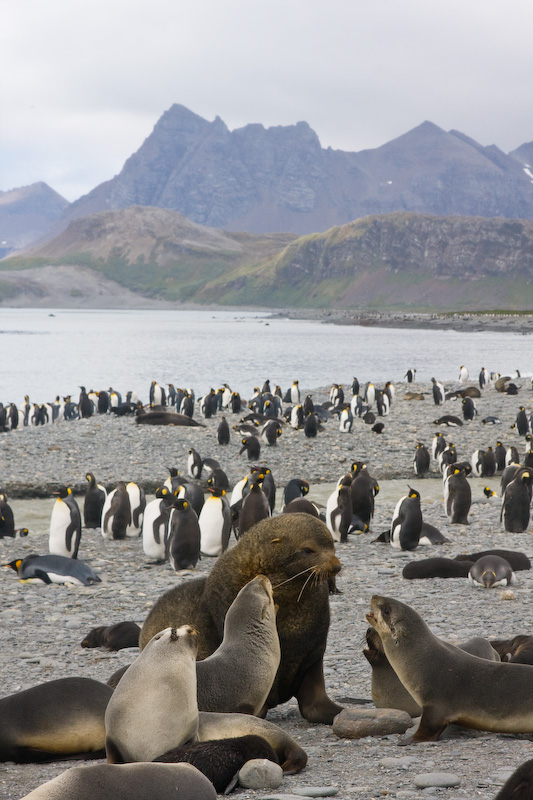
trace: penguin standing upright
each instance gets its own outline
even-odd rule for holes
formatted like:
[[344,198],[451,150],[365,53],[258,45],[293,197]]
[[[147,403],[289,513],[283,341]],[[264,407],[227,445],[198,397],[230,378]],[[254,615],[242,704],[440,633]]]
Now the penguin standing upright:
[[231,510],[223,489],[212,489],[211,496],[206,499],[198,520],[200,528],[201,538],[200,549],[202,554],[209,556],[218,556],[228,548],[232,521]]
[[11,506],[7,502],[7,496],[4,492],[0,492],[0,539],[7,537],[13,538],[16,536],[14,516]]
[[468,396],[462,399],[462,407],[463,417],[465,421],[472,421],[476,415],[477,411],[476,406],[474,400]]
[[526,531],[529,525],[530,517],[530,510],[532,494],[532,473],[526,468],[519,470],[515,478],[507,485],[503,494],[500,521],[503,521],[504,529],[508,532],[513,532],[520,533]]
[[430,453],[422,442],[417,442],[413,463],[414,471],[417,476],[422,476],[429,471],[430,463]]
[[352,429],[353,423],[353,414],[350,407],[345,407],[341,412],[339,416],[339,431],[342,433],[350,433]]
[[438,460],[438,455],[446,449],[447,443],[443,433],[439,431],[435,435],[432,441],[432,455],[434,460]]
[[168,557],[171,565],[175,571],[187,569],[194,569],[200,557],[200,549],[201,535],[198,517],[190,503],[185,498],[179,498],[174,501],[170,516],[170,521],[168,529],[167,548]]
[[416,369],[414,368],[408,368],[404,377],[406,378],[408,383],[410,383],[414,382],[416,373]]
[[120,481],[115,489],[109,493],[106,499],[102,513],[102,520],[101,525],[103,537],[110,540],[114,540],[125,539],[127,528],[131,523],[132,516],[130,498],[125,482]]
[[299,380],[294,380],[290,390],[290,402],[294,405],[298,405],[301,401],[301,395],[299,387]]
[[126,535],[129,537],[136,537],[141,535],[144,510],[146,506],[146,499],[144,489],[134,482],[129,482],[126,486],[130,501],[131,513],[131,520],[126,529]]
[[409,551],[415,550],[419,543],[422,527],[422,514],[420,506],[420,494],[416,490],[409,488],[409,494],[401,498],[396,505],[392,521],[390,535],[390,542],[393,548]]
[[280,423],[276,420],[272,419],[265,423],[260,430],[260,439],[269,446],[276,446],[278,438],[282,435],[282,429]]
[[441,473],[444,473],[446,467],[457,462],[457,454],[455,445],[453,443],[449,442],[444,450],[439,454],[438,458],[438,462]]
[[306,438],[316,438],[319,429],[318,424],[317,418],[314,413],[310,413],[305,417],[304,424],[304,434]]
[[78,505],[69,487],[63,486],[56,493],[57,499],[53,507],[50,523],[49,544],[49,554],[57,555],[77,559],[81,536],[81,518]]
[[350,489],[352,501],[352,513],[359,518],[364,525],[369,526],[374,514],[375,498],[379,491],[379,485],[373,476],[370,475],[365,464],[363,467],[357,469],[351,483]]
[[449,519],[451,524],[468,524],[468,514],[470,510],[471,502],[471,489],[464,470],[455,467],[447,479],[446,513]]
[[490,377],[487,369],[483,367],[482,367],[480,371],[478,379],[480,388],[483,389],[488,385]]
[[460,366],[459,377],[459,381],[462,383],[467,383],[469,378],[469,373],[467,368],[463,365]]
[[439,382],[434,378],[432,376],[431,380],[432,384],[432,390],[434,402],[435,405],[439,405],[443,403],[445,399],[445,392],[443,384]]
[[273,512],[275,507],[276,497],[276,486],[272,472],[267,466],[257,467],[252,468],[252,475],[254,476],[259,475],[255,479],[260,485],[269,503],[270,511]]
[[243,536],[250,528],[258,522],[271,516],[270,506],[268,500],[259,483],[254,481],[250,486],[248,494],[244,497],[241,510],[239,516],[239,538]]
[[335,541],[345,543],[348,541],[348,533],[352,519],[352,502],[350,489],[351,479],[349,476],[346,482],[341,481],[334,491],[330,495],[326,504],[326,524]]
[[167,554],[167,537],[171,507],[175,499],[174,494],[165,486],[156,488],[155,499],[148,503],[144,511],[142,526],[142,544],[144,553],[149,557],[159,562],[165,561]]
[[193,448],[190,448],[188,458],[187,465],[187,469],[189,476],[196,479],[200,479],[203,467],[203,462],[201,457],[197,451]]
[[218,425],[217,432],[217,440],[219,445],[228,445],[230,442],[230,430],[229,425],[224,415]]
[[93,415],[94,409],[93,403],[91,402],[84,386],[80,386],[80,392],[78,404],[79,412],[81,418],[84,419],[89,418]]
[[529,427],[529,421],[524,406],[520,406],[519,410],[517,413],[516,420],[513,427],[515,427],[519,436],[526,436],[526,434],[530,432]]
[[101,485],[97,483],[94,474],[90,472],[86,474],[86,478],[89,483],[84,499],[83,514],[85,528],[97,528],[101,526],[102,512],[107,494],[106,489]]
[[506,465],[506,449],[502,442],[498,440],[494,451],[496,464],[496,469],[500,472],[504,470]]

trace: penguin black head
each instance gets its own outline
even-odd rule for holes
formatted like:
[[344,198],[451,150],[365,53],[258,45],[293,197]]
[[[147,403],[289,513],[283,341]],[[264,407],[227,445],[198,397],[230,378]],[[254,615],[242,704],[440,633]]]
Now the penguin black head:
[[409,491],[409,493],[408,497],[412,499],[420,499],[420,493],[410,487],[408,487]]
[[488,487],[484,487],[483,491],[484,495],[488,498],[495,496],[496,496],[496,493]]
[[57,489],[57,490],[53,492],[53,495],[59,497],[57,498],[61,499],[65,498],[71,494],[72,494],[71,488],[66,486],[62,486]]
[[19,558],[7,563],[5,563],[1,566],[10,568],[13,570],[18,573],[20,567],[22,563],[22,559]]

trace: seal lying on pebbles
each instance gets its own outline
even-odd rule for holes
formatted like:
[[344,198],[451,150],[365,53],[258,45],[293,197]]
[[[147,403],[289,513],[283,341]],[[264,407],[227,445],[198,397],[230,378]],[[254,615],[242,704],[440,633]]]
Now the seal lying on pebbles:
[[133,621],[125,621],[109,626],[100,626],[91,630],[81,642],[81,648],[88,648],[104,647],[112,651],[117,651],[124,648],[138,645],[138,639],[140,631],[140,627]]
[[198,630],[198,656],[203,659],[214,652],[222,641],[225,614],[240,589],[257,574],[265,574],[273,584],[275,602],[278,606],[277,625],[281,649],[281,662],[263,711],[285,702],[293,696],[297,698],[302,715],[309,721],[330,724],[342,708],[327,697],[323,672],[323,661],[329,624],[328,580],[339,572],[341,565],[335,554],[334,542],[325,524],[309,515],[298,513],[263,520],[255,526],[232,548],[220,556],[207,577],[194,580],[176,587],[161,596],[148,615],[142,628],[139,643],[142,650],[154,633],[170,624],[177,625],[189,622]]
[[173,747],[196,740],[198,728],[198,710],[196,696],[196,664],[197,642],[196,632],[188,624],[178,628],[167,628],[156,634],[123,676],[112,695],[105,713],[105,744],[108,764],[136,761],[150,761]]
[[198,769],[188,764],[139,763],[120,765],[99,764],[91,766],[77,767],[70,769],[26,795],[23,800],[90,800],[130,800],[134,798],[138,800],[174,800],[178,797],[182,800],[216,800],[216,791],[211,782]]
[[491,640],[491,645],[500,655],[502,661],[507,662],[527,664],[533,665],[533,637],[529,635],[518,635],[510,639],[500,640]]
[[278,759],[271,745],[261,736],[251,734],[244,736],[211,741],[199,742],[170,750],[155,760],[156,762],[177,763],[187,762],[199,769],[213,784],[217,792],[223,794],[232,788],[233,782],[236,774],[246,762],[252,759],[266,759],[278,764]]
[[533,672],[527,665],[491,662],[447,646],[434,636],[421,617],[411,607],[392,598],[374,595],[371,600],[371,610],[366,619],[379,633],[385,653],[398,677],[423,710],[419,727],[413,736],[403,741],[404,744],[436,740],[451,723],[474,729],[508,733],[533,733]]
[[102,757],[105,741],[104,714],[113,690],[107,685],[89,678],[73,677],[50,681],[0,699],[0,761],[37,762],[65,756]]
[[307,763],[307,754],[287,732],[273,723],[250,715],[239,714],[199,712],[198,733],[198,741],[203,742],[245,736],[251,734],[259,736],[266,740],[273,749],[285,774],[292,774],[297,773],[304,769]]
[[[392,667],[384,651],[383,644],[377,631],[373,628],[368,628],[366,634],[367,648],[363,650],[363,654],[369,662],[372,668],[371,684],[372,698],[377,708],[391,708],[403,710],[413,717],[419,716],[422,712],[422,708],[414,699],[402,683]],[[474,637],[456,646],[467,653],[493,661],[500,661],[499,653],[488,640],[481,637]],[[455,646],[443,641],[446,646],[453,647]]]

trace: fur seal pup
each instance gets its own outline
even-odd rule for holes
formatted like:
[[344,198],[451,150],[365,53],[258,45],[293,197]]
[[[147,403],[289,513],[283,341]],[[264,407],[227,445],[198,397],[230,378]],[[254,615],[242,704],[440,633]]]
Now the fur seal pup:
[[89,678],[74,677],[49,681],[0,699],[0,761],[14,761],[20,763],[37,762],[69,756],[89,757],[102,757],[105,739],[104,714],[113,691],[108,685]]
[[104,647],[111,651],[117,651],[125,648],[138,646],[138,640],[140,632],[140,628],[134,621],[125,621],[109,626],[100,626],[92,629],[82,641],[81,648],[89,648]]
[[474,561],[459,561],[452,559],[441,557],[433,557],[409,562],[403,569],[402,574],[403,578],[408,580],[434,578],[467,578],[470,570],[473,565]]
[[235,596],[244,584],[259,574],[265,574],[273,584],[275,602],[278,606],[277,626],[281,649],[281,662],[265,708],[271,708],[295,696],[303,716],[309,721],[330,724],[342,708],[327,697],[323,672],[323,660],[329,623],[328,579],[340,572],[341,565],[335,554],[334,542],[324,523],[307,514],[283,514],[260,522],[232,547],[218,558],[208,575],[173,588],[159,598],[149,613],[141,630],[140,647],[144,647],[153,634],[170,623],[176,625],[188,621],[198,630],[199,658],[205,658],[215,651],[222,641],[224,617]]
[[460,554],[455,557],[455,560],[462,561],[470,561],[474,562],[485,556],[494,555],[499,556],[508,561],[514,571],[527,570],[531,569],[531,562],[527,555],[519,551],[514,551],[503,549],[489,549],[489,550],[466,554]]
[[380,635],[385,653],[398,677],[423,710],[419,727],[412,737],[402,741],[403,744],[437,740],[442,732],[451,724],[458,724],[468,728],[507,733],[533,733],[533,672],[528,665],[493,662],[478,658],[441,642],[414,609],[392,598],[374,595],[371,600],[371,611],[367,615],[367,621]]
[[191,764],[138,763],[118,765],[102,764],[72,768],[30,792],[23,800],[94,800],[151,800],[174,800],[178,797],[182,800],[216,800],[216,790],[207,777]]
[[518,767],[507,780],[494,799],[495,800],[530,800],[533,796],[533,759],[525,762]]
[[198,741],[221,740],[251,734],[261,736],[271,745],[285,774],[295,774],[304,769],[307,763],[307,754],[288,733],[277,725],[264,719],[249,715],[233,713],[219,713],[199,712]]
[[244,736],[194,743],[170,750],[155,760],[155,762],[176,763],[186,762],[192,764],[209,779],[216,789],[217,793],[226,794],[232,789],[238,772],[246,762],[252,759],[266,759],[278,764],[279,760],[270,744],[260,736],[252,734]]
[[206,427],[203,423],[198,422],[186,414],[179,413],[162,409],[147,411],[140,407],[136,411],[135,421],[137,424],[148,425],[182,426],[197,427]]
[[533,637],[528,635],[518,635],[510,639],[502,640],[491,640],[491,645],[499,654],[502,661],[515,663],[519,663],[533,665]]
[[276,624],[276,614],[271,581],[263,575],[257,575],[240,590],[230,606],[224,620],[224,635],[222,643],[212,655],[196,663],[198,707],[203,710],[217,712],[232,712],[259,715],[266,701],[280,663],[281,653]]
[[169,627],[159,632],[151,639],[135,661],[126,671],[114,691],[105,713],[105,744],[108,764],[136,761],[150,761],[171,748],[197,739],[198,723],[198,709],[196,695],[196,671],[197,633],[189,624],[179,628]]
[[477,560],[470,569],[468,575],[468,579],[473,586],[485,588],[513,585],[517,583],[516,577],[509,562],[505,559],[499,556],[493,555],[486,555]]

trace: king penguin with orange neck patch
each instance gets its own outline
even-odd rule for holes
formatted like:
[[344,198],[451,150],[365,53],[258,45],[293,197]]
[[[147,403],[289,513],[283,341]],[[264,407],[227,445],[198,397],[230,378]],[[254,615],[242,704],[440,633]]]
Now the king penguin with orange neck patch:
[[401,498],[398,502],[394,512],[391,528],[390,541],[392,546],[397,549],[412,551],[418,546],[420,539],[422,528],[422,514],[420,506],[420,495],[416,490],[409,488],[409,494]]
[[63,486],[56,493],[57,499],[53,507],[50,523],[49,546],[50,554],[63,556],[69,558],[77,558],[81,536],[81,518],[78,505],[69,487]]

